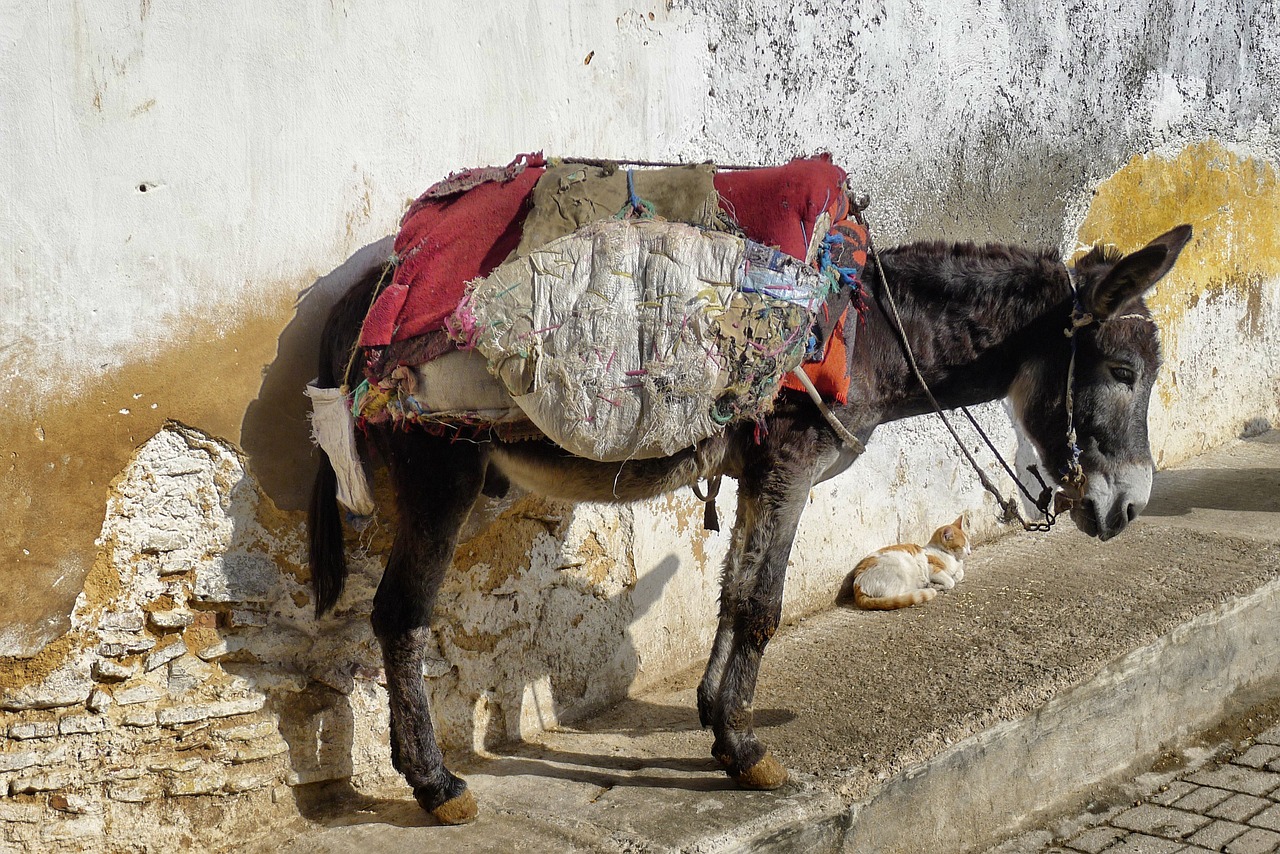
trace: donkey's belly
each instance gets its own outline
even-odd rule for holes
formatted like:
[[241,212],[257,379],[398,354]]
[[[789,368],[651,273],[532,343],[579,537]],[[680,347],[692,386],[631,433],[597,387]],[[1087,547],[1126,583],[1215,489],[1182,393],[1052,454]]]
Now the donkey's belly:
[[549,443],[535,442],[513,443],[495,443],[490,460],[512,482],[529,491],[555,498],[573,501],[630,502],[671,492],[681,487],[695,484],[700,478],[720,471],[726,444],[720,437],[667,457],[604,463],[573,456]]

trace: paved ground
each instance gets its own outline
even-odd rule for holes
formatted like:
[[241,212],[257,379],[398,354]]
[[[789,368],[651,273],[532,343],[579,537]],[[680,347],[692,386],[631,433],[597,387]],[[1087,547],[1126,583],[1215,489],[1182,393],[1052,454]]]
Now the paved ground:
[[1229,854],[1266,854],[1280,850],[1280,744],[1280,704],[1274,701],[1232,717],[1226,726],[1203,734],[1199,743],[1180,755],[1167,757],[1174,765],[1188,764],[1171,772],[1157,764],[1152,771],[1108,792],[1112,801],[1127,801],[1115,807],[1096,801],[1083,811],[1047,823],[1044,827],[992,849],[988,854],[1110,854],[1222,852]]
[[[315,820],[293,831],[290,851],[751,851],[958,852],[983,850],[1027,828],[1043,828],[1014,842],[1016,853],[1048,851],[1061,839],[1086,852],[1109,833],[1116,852],[1183,850],[1191,834],[1225,832],[1227,820],[1246,828],[1232,843],[1240,850],[1271,832],[1269,791],[1237,791],[1262,800],[1257,813],[1191,816],[1182,797],[1259,774],[1280,755],[1280,744],[1261,770],[1239,764],[1177,782],[1130,812],[1117,811],[1143,797],[1129,780],[1165,751],[1280,691],[1280,433],[1234,444],[1160,476],[1144,519],[1112,543],[1100,544],[1074,532],[1013,536],[975,551],[962,586],[926,606],[888,613],[833,611],[787,628],[769,648],[756,699],[757,729],[794,776],[778,793],[733,790],[709,757],[710,735],[697,728],[692,671],[595,719],[463,770],[482,805],[481,820],[465,828],[434,827],[402,789],[342,798],[321,791]],[[1255,764],[1268,747],[1241,757]]]

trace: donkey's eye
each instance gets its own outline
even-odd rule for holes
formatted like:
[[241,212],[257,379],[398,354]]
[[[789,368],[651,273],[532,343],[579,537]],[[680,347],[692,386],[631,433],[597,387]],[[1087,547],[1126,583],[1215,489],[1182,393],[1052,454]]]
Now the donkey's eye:
[[1112,365],[1110,368],[1111,375],[1117,381],[1129,385],[1133,385],[1136,379],[1136,373],[1130,368],[1118,365]]

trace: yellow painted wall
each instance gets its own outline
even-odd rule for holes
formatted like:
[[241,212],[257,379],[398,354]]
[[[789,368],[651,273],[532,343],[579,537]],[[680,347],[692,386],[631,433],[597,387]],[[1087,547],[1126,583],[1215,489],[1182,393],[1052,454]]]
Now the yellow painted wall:
[[[1153,447],[1158,465],[1167,467],[1238,434],[1249,419],[1266,418],[1275,423],[1280,392],[1276,377],[1280,332],[1280,176],[1274,163],[1209,140],[1174,151],[1137,155],[1098,187],[1077,236],[1082,247],[1109,240],[1128,252],[1180,223],[1190,223],[1196,232],[1173,270],[1147,299],[1159,324],[1165,360],[1152,403],[1151,422]],[[1256,374],[1254,383],[1240,380]],[[1223,313],[1235,323],[1222,323]]]

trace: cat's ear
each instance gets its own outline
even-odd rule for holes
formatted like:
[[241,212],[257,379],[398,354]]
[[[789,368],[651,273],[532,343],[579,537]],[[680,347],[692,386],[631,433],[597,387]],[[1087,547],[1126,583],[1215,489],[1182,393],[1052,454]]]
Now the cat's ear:
[[952,528],[952,526],[946,526],[942,529],[941,536],[943,543],[951,543],[955,538],[955,533]]
[[964,515],[962,512],[957,518],[953,524],[956,528],[962,531],[964,530]]

